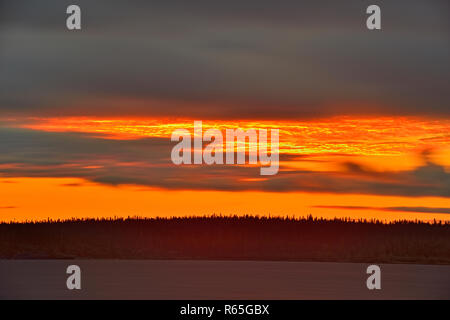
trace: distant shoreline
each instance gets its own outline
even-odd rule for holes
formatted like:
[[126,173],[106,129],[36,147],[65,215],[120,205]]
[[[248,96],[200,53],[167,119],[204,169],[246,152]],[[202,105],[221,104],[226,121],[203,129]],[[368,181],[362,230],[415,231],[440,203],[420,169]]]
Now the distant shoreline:
[[211,260],[331,262],[425,264],[450,265],[450,223],[438,222],[434,223],[403,221],[384,223],[377,221],[342,219],[327,220],[309,217],[299,219],[249,216],[239,217],[210,216],[208,217],[162,218],[96,219],[19,223],[0,223],[0,259],[139,259],[162,260]]

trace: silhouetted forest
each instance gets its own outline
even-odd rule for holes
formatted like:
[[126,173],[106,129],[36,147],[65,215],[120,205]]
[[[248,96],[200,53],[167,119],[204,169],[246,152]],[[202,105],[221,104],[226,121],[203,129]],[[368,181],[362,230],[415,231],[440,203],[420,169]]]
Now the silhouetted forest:
[[115,258],[120,259],[194,259],[314,261],[400,263],[450,264],[450,223],[435,222],[431,223],[400,221],[389,223],[375,221],[340,219],[328,220],[309,217],[300,219],[249,216],[241,217],[210,216],[210,217],[102,219],[73,220],[0,224],[0,258],[25,259]]

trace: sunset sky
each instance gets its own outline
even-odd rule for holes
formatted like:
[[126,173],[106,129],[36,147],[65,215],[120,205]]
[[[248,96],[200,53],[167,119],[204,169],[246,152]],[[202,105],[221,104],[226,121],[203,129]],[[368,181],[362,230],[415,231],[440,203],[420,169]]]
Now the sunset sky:
[[[75,1],[82,9],[82,31],[67,31],[65,8],[74,1],[43,1],[27,2],[7,0],[0,2],[0,221],[14,221],[89,217],[172,216],[215,214],[250,214],[265,215],[370,218],[385,220],[410,219],[450,221],[450,5],[446,0],[377,1],[382,9],[382,31],[367,31],[365,24],[367,1],[265,1],[251,2],[233,1],[131,1]],[[259,166],[239,165],[174,165],[170,158],[172,147],[171,134],[174,129],[192,129],[194,120],[202,120],[204,128],[280,129],[280,170],[276,176],[260,176]]]

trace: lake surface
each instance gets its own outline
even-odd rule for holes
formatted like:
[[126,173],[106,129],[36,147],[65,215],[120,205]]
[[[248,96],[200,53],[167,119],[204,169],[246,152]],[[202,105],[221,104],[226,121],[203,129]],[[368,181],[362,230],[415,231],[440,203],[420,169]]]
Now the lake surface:
[[[450,266],[390,264],[380,264],[381,272],[381,290],[368,290],[366,285],[368,264],[350,263],[240,261],[187,261],[147,260],[0,260],[0,299],[257,299],[450,299]],[[66,270],[69,265],[78,265],[81,270],[81,290],[68,290],[66,284],[67,277]]]

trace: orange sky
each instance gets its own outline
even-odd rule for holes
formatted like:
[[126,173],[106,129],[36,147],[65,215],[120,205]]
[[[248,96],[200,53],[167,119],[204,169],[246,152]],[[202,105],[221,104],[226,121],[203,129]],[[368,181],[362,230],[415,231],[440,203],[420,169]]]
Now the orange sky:
[[[449,197],[437,196],[419,196],[371,194],[359,194],[350,192],[310,192],[306,190],[279,192],[258,190],[224,191],[204,188],[183,190],[129,183],[112,186],[90,181],[84,178],[66,176],[61,177],[23,176],[18,175],[1,177],[0,186],[2,197],[0,205],[0,221],[39,220],[49,218],[132,216],[173,216],[215,214],[247,214],[303,216],[309,214],[325,217],[377,218],[382,220],[411,219],[429,220],[433,219],[450,220],[450,215],[444,213],[410,212],[385,208],[450,208]],[[391,174],[414,170],[429,161],[448,170],[450,163],[449,141],[450,121],[399,117],[365,118],[342,117],[305,121],[203,121],[204,130],[211,128],[263,128],[280,128],[280,153],[293,156],[281,162],[280,177],[293,170],[306,170],[331,176],[360,174],[347,172],[342,164],[350,161],[371,169],[369,174],[356,177],[363,183],[372,179],[375,174],[385,174],[382,179],[388,181]],[[39,132],[78,132],[101,138],[127,141],[147,137],[169,139],[172,131],[179,128],[192,129],[193,120],[143,119],[58,118],[44,119],[34,118],[23,121],[9,121],[12,127],[26,128]],[[260,176],[237,178],[235,182],[242,185],[256,183],[267,178]],[[103,167],[95,163],[84,166],[85,170],[93,170]],[[417,154],[427,149],[433,151],[425,159]],[[6,169],[16,164],[2,164]],[[125,162],[123,166],[134,166]],[[344,207],[365,207],[350,209]]]
[[[422,119],[415,117],[372,117],[368,118],[352,117],[335,117],[326,119],[303,121],[227,121],[211,120],[203,121],[203,130],[214,128],[222,130],[226,128],[257,129],[266,129],[275,128],[280,130],[280,152],[294,154],[319,154],[328,152],[361,155],[403,155],[427,146],[439,147],[447,147],[449,140],[450,120],[436,120]],[[169,137],[175,129],[182,128],[192,130],[194,119],[171,120],[165,119],[111,119],[76,117],[67,118],[38,118],[22,127],[38,130],[62,132],[70,131],[75,132],[98,133],[112,139],[133,139],[141,137]]]
[[7,199],[5,205],[15,205],[16,207],[0,209],[0,213],[3,221],[44,220],[48,218],[59,219],[94,217],[160,216],[164,217],[192,215],[229,214],[245,215],[243,214],[294,216],[298,217],[310,214],[314,216],[331,218],[335,217],[370,218],[390,221],[399,219],[440,220],[450,221],[449,215],[439,214],[398,212],[382,212],[374,210],[323,209],[313,207],[323,205],[362,206],[373,205],[378,207],[387,206],[415,206],[448,207],[450,202],[447,198],[431,197],[412,198],[364,195],[344,195],[297,192],[285,193],[257,192],[250,191],[244,192],[200,191],[179,190],[174,191],[136,186],[126,186],[114,187],[91,183],[80,179],[66,178],[16,178],[12,179],[4,179],[0,184],[3,199]]

